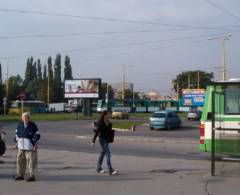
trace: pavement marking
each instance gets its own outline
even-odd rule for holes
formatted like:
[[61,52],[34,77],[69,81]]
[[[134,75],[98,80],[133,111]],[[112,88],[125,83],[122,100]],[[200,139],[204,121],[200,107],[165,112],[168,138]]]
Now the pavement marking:
[[[194,144],[198,143],[198,140],[190,140],[178,138],[179,139],[173,139],[175,140],[168,138],[163,138],[159,139],[153,138],[144,138],[138,137],[134,138],[130,137],[116,137],[113,139],[123,141],[132,141],[149,142],[158,142],[175,143],[194,143]],[[84,136],[76,135],[76,138],[81,139],[92,139],[92,136]]]

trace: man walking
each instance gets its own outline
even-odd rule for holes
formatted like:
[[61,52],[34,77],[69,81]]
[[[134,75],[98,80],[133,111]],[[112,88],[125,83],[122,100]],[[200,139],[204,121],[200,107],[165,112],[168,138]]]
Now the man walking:
[[37,143],[40,138],[40,134],[36,124],[35,123],[30,121],[30,113],[26,112],[22,114],[22,122],[19,123],[17,128],[16,131],[15,139],[17,143],[17,146],[18,150],[16,164],[17,162],[17,174],[15,178],[15,180],[24,180],[25,173],[26,167],[27,166],[29,170],[29,177],[25,180],[29,182],[31,181],[35,181],[35,169],[37,165]]

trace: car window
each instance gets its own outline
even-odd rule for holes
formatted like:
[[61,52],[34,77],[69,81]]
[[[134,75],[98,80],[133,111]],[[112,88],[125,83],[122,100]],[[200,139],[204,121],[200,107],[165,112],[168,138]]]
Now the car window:
[[154,118],[165,118],[166,114],[165,116],[165,113],[153,113],[152,116]]

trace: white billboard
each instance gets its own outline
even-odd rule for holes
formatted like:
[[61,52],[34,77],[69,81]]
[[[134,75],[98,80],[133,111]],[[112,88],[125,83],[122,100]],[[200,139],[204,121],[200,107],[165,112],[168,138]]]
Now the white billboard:
[[64,90],[65,92],[64,94],[65,98],[99,98],[100,89],[101,81],[100,79],[77,79],[73,80],[65,80]]

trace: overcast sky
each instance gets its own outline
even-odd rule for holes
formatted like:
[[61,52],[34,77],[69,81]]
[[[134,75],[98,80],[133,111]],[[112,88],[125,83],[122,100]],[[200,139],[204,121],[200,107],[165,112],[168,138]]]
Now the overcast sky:
[[[122,64],[127,65],[126,80],[133,83],[136,90],[147,92],[154,89],[164,95],[170,94],[171,82],[181,71],[200,70],[214,72],[217,80],[219,76],[219,67],[221,63],[221,39],[208,40],[209,37],[214,37],[230,33],[232,34],[230,40],[225,42],[227,70],[227,77],[240,77],[240,71],[239,64],[240,60],[239,49],[240,27],[240,0],[127,0],[31,0],[9,0],[0,2],[0,61],[3,67],[3,72],[6,73],[6,57],[17,57],[9,60],[9,75],[24,74],[26,61],[31,55],[35,59],[40,58],[43,64],[50,54],[54,59],[57,52],[63,55],[70,55],[74,78],[100,77],[104,81],[115,83],[121,82],[122,76]],[[52,14],[32,14],[6,11],[6,9],[13,10],[25,10],[33,12],[56,13],[66,14],[64,16],[59,16]],[[43,37],[33,38],[24,38],[20,36],[31,36],[39,35]],[[46,36],[44,35],[60,35],[64,34],[67,36]],[[217,7],[211,4],[215,3]]]

